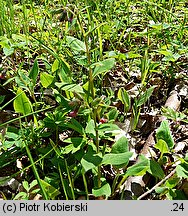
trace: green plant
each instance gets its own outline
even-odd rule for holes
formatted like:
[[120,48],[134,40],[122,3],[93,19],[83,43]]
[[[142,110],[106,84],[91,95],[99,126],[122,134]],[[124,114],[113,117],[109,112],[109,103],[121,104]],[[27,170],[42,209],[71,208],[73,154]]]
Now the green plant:
[[167,108],[163,107],[162,110],[163,115],[167,117],[169,119],[171,119],[176,122],[181,122],[181,121],[186,123],[188,122],[187,115],[182,112],[178,112],[173,109],[169,108]]
[[30,196],[37,194],[38,191],[39,193],[39,189],[37,187],[35,190],[35,186],[37,186],[37,182],[38,181],[34,180],[29,184],[27,181],[23,181],[22,184],[23,188],[25,191],[20,192],[13,198],[16,200],[22,199],[23,200],[29,200],[30,198]]
[[138,122],[140,114],[141,107],[144,103],[145,104],[152,94],[156,86],[152,86],[143,93],[141,93],[138,97],[134,99],[134,103],[132,108],[133,116],[131,129],[134,131],[136,129]]
[[[122,0],[114,1],[88,1],[28,1],[24,0],[19,2],[0,0],[0,47],[1,51],[0,78],[0,116],[4,116],[0,120],[1,133],[0,138],[0,166],[2,170],[10,166],[15,167],[15,171],[4,177],[2,182],[23,172],[21,181],[25,189],[20,193],[14,192],[16,199],[32,199],[31,194],[36,192],[41,195],[43,199],[77,199],[81,197],[88,199],[115,199],[116,195],[121,199],[124,195],[119,190],[128,177],[149,175],[153,178],[151,189],[160,198],[174,199],[185,193],[182,186],[187,175],[187,159],[183,154],[181,159],[174,154],[175,142],[172,135],[174,131],[170,127],[168,121],[163,121],[156,131],[156,143],[153,148],[157,152],[156,157],[149,158],[144,155],[138,155],[137,163],[133,165],[131,148],[132,144],[140,150],[139,144],[132,141],[138,136],[142,142],[147,134],[138,124],[144,120],[149,125],[152,117],[148,113],[159,110],[166,99],[165,93],[171,90],[177,81],[186,79],[187,61],[187,12],[186,1],[126,1]],[[162,115],[173,121],[178,125],[187,123],[186,107],[179,112],[166,108],[162,108]],[[13,164],[24,156],[28,158],[28,162],[19,172]],[[131,128],[123,131],[118,126],[129,120]],[[187,99],[183,98],[184,106],[187,106]],[[32,185],[35,185],[37,189],[33,191]],[[11,98],[6,96],[11,92]],[[33,169],[30,173],[26,169]]]

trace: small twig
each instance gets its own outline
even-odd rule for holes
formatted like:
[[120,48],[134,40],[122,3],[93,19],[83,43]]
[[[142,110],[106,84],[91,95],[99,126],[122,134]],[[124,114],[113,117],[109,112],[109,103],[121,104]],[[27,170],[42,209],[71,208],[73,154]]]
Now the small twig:
[[158,187],[164,182],[168,179],[175,174],[176,170],[175,168],[174,170],[169,173],[166,177],[159,182],[152,188],[137,198],[137,200],[140,200],[149,194]]

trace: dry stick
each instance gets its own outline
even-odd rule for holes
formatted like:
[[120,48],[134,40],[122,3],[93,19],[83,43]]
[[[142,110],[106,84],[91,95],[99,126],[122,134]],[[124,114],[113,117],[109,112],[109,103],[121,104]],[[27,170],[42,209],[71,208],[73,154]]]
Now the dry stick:
[[159,182],[152,188],[137,198],[137,200],[140,200],[149,194],[158,187],[164,182],[168,179],[175,174],[176,170],[175,168],[174,170],[169,173],[166,177]]

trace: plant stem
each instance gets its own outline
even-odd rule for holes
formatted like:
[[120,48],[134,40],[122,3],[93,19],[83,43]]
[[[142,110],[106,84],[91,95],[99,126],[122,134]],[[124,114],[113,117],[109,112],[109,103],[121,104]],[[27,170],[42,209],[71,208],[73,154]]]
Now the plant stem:
[[25,143],[26,152],[27,152],[29,159],[31,162],[33,171],[38,183],[41,190],[41,192],[45,200],[48,200],[48,197],[46,193],[45,189],[42,184],[40,178],[40,176],[39,175],[33,159],[29,148],[27,145],[27,143]]
[[75,200],[74,188],[71,176],[69,171],[68,166],[66,159],[64,159],[65,164],[68,177],[70,185],[72,196],[73,200]]
[[87,183],[85,175],[85,173],[82,173],[83,180],[85,188],[86,195],[86,199],[89,200],[89,195],[88,190]]
[[[47,200],[48,200],[48,197],[44,187],[43,187],[42,183],[40,179],[40,176],[39,175],[36,167],[32,156],[29,148],[27,144],[27,141],[25,140],[25,136],[23,133],[23,137],[24,141],[27,154],[31,163],[32,167],[35,177],[36,178],[38,183],[41,190],[41,192],[43,196],[44,199]],[[19,119],[20,127],[22,131],[21,119]]]
[[[88,62],[89,72],[89,86],[88,103],[89,101],[89,97],[91,92],[91,96],[93,100],[95,98],[94,87],[94,83],[92,71],[91,64],[91,59],[89,47],[88,42],[88,38],[87,38],[89,34],[85,33],[85,31],[80,21],[79,15],[77,15],[77,19],[82,32],[84,38],[84,42],[86,47],[86,54]],[[97,126],[97,111],[95,107],[92,107],[93,117],[94,122],[95,126],[96,135],[95,144],[97,148],[97,153],[101,152],[100,151],[99,146],[99,136]],[[99,164],[98,169],[98,186],[100,189],[101,185],[101,167]]]
[[[97,148],[97,155],[100,151],[99,144],[99,135],[97,125],[97,109],[95,108],[93,108],[94,112],[93,110],[93,118],[95,126],[95,130],[96,134],[95,144]],[[98,169],[98,186],[100,189],[101,185],[101,167],[99,164]]]
[[120,174],[118,173],[115,177],[112,184],[112,195],[115,191],[115,187],[118,181]]
[[66,188],[64,182],[64,181],[61,170],[59,163],[58,164],[58,168],[59,172],[62,185],[64,193],[65,193],[66,200],[69,200],[66,190]]
[[[90,92],[93,99],[94,99],[95,96],[94,91],[94,87],[93,78],[91,64],[91,59],[89,47],[88,42],[88,33],[87,35],[82,25],[78,14],[77,13],[77,18],[82,34],[84,38],[84,42],[86,47],[86,54],[88,62],[89,72],[89,92]],[[88,100],[89,98],[89,93],[88,95]]]
[[128,176],[125,174],[122,179],[118,185],[116,190],[118,190],[125,181],[126,180]]

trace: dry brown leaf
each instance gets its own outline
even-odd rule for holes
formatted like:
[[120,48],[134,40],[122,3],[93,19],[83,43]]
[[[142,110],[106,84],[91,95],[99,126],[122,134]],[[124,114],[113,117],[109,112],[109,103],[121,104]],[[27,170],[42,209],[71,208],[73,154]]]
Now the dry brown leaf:
[[168,108],[175,109],[173,110],[178,111],[180,107],[181,101],[181,99],[177,91],[173,90],[174,91],[171,91],[170,95],[167,100],[164,106]]
[[42,199],[42,195],[38,194],[32,199],[35,200],[41,200]]

